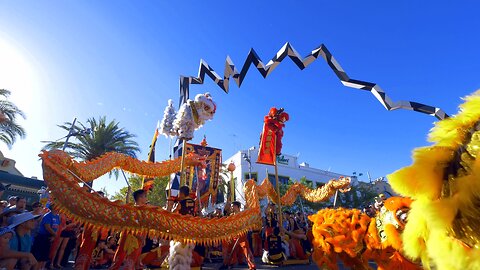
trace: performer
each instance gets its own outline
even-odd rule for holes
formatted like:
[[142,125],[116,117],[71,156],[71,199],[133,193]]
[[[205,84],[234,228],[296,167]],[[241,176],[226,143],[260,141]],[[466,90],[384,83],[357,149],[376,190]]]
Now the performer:
[[165,259],[169,253],[169,241],[162,239],[153,238],[147,237],[146,243],[142,249],[142,253],[140,257],[141,263],[148,268],[160,268]]
[[[232,266],[238,262],[238,258],[242,255],[245,256],[249,269],[256,269],[254,262],[252,253],[249,247],[248,241],[246,235],[244,235],[234,238],[230,241],[224,241],[222,248],[222,251],[224,255],[224,261],[222,267],[219,269],[226,269],[231,266]],[[240,213],[241,203],[235,200],[231,205],[231,211],[233,215]]]
[[[145,237],[139,236],[135,236],[122,232],[120,236],[119,245],[115,254],[112,266],[108,269],[113,270],[123,269],[128,270],[133,270],[137,267],[144,269],[139,259],[145,241]],[[135,200],[135,206],[139,207],[147,205],[147,194],[145,190],[141,189],[133,192],[134,202]]]
[[266,261],[264,262],[268,262],[276,264],[282,264],[287,258],[286,259],[285,251],[282,246],[282,239],[280,235],[280,229],[281,228],[275,227],[272,234],[267,237],[268,247],[268,252],[266,255]]
[[[271,108],[268,115],[264,117],[264,125],[261,137],[259,156],[257,163],[260,163],[273,165],[274,160],[274,156],[277,156],[281,154],[282,147],[283,129],[285,126],[285,122],[289,120],[289,115],[285,112],[283,108],[278,109],[274,108]],[[273,146],[276,149],[272,149]],[[272,143],[274,140],[274,144]]]
[[267,237],[274,233],[273,232],[274,228],[278,226],[276,205],[272,202],[270,202],[266,208],[265,211],[265,239],[264,246],[265,250],[268,250],[268,241],[266,241]]
[[195,216],[195,202],[190,196],[190,190],[188,186],[181,186],[179,192],[179,200],[176,205],[173,211],[182,215],[190,215]]
[[[179,201],[175,207],[174,212],[180,213],[182,215],[187,215],[196,216],[195,206],[195,202],[190,196],[190,190],[188,186],[182,186],[179,190]],[[205,256],[205,246],[197,244],[194,248],[192,254],[192,258],[191,267],[200,267],[203,263]]]
[[304,249],[301,244],[301,241],[306,241],[307,239],[304,231],[299,227],[297,221],[292,217],[292,213],[288,211],[285,211],[285,214],[287,225],[285,233],[289,236],[289,240],[290,256],[300,260],[304,260],[308,258],[307,254],[305,253]]

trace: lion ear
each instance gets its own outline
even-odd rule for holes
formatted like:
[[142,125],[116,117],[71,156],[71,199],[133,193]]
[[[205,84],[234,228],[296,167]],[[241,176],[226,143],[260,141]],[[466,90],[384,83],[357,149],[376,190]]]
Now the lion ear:
[[414,152],[414,163],[410,166],[401,169],[387,176],[387,178],[394,191],[404,196],[410,197],[415,200],[421,198],[432,200],[439,198],[442,189],[444,169],[445,165],[450,157],[452,153],[450,149],[439,147],[426,147],[417,149]]

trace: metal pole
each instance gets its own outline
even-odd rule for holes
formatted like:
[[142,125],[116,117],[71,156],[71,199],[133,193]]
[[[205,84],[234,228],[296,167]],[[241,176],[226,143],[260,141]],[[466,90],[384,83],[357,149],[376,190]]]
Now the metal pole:
[[67,147],[68,141],[70,137],[73,133],[73,129],[74,129],[77,118],[75,117],[70,128],[65,141],[62,151],[65,151],[66,147]]
[[246,150],[248,151],[248,155],[249,171],[249,179],[252,179],[251,170],[251,154],[250,149]]

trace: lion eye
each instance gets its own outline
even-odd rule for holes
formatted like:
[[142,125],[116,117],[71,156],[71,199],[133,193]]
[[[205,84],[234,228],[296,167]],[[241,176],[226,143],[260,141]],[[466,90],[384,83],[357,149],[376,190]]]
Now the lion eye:
[[204,108],[207,112],[208,111],[210,110],[210,106],[206,105],[205,104]]

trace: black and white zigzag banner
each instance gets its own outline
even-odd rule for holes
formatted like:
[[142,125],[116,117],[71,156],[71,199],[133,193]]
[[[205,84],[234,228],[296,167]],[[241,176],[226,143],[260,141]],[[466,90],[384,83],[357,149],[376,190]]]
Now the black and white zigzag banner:
[[266,65],[262,61],[253,48],[250,51],[240,72],[236,68],[232,60],[227,55],[223,80],[202,58],[200,63],[198,77],[190,77],[180,76],[180,103],[184,103],[189,97],[189,88],[190,84],[203,84],[206,74],[223,90],[228,94],[230,77],[234,79],[239,88],[240,87],[252,63],[265,79],[287,56],[302,70],[312,63],[321,55],[329,66],[340,80],[344,86],[364,90],[371,92],[384,107],[388,110],[406,109],[431,115],[440,120],[449,117],[442,109],[424,104],[411,101],[394,101],[375,83],[351,79],[346,73],[328,50],[325,45],[321,45],[304,58],[302,59],[296,50],[287,42]]

